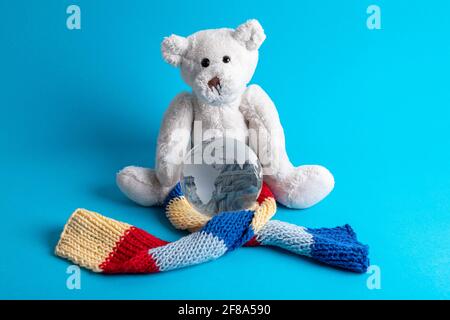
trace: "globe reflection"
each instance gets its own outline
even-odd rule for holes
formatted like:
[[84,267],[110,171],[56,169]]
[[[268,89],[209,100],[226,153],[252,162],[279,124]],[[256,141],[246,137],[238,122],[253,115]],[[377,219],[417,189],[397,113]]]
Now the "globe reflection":
[[187,155],[183,165],[181,188],[188,202],[201,213],[212,216],[225,211],[235,211],[249,208],[253,206],[259,195],[262,185],[262,168],[255,153],[245,143],[229,138],[219,138],[204,141],[192,149]]

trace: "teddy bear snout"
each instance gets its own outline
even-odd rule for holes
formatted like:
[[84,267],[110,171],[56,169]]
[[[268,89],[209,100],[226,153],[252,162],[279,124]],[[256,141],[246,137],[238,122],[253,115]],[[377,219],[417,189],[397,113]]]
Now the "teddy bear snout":
[[220,96],[220,91],[221,87],[220,80],[216,75],[215,77],[208,81],[208,87],[212,92],[214,87]]

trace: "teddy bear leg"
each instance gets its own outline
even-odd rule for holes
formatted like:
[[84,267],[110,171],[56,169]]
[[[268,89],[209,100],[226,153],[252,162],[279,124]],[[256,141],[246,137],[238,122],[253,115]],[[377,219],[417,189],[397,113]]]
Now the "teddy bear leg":
[[314,205],[326,197],[331,192],[334,187],[334,179],[332,174],[324,167],[317,165],[304,165],[297,167],[291,167],[284,172],[281,172],[275,175],[264,176],[264,179],[268,184],[275,196],[277,201],[288,207],[298,209],[304,209]]
[[162,204],[165,198],[170,191],[170,187],[162,187],[156,176],[155,170],[146,168],[132,166],[128,166],[120,171],[117,175],[116,180],[118,186],[123,193],[129,198],[135,202],[143,206],[152,206]]

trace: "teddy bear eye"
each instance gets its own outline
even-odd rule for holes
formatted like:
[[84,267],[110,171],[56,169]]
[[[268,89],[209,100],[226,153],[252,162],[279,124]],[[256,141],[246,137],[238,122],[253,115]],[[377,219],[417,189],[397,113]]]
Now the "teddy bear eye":
[[207,67],[210,65],[210,60],[207,58],[203,58],[205,59],[202,59],[201,63],[202,67],[206,68]]
[[223,62],[225,63],[229,63],[231,60],[232,59],[228,56],[224,56],[223,58]]

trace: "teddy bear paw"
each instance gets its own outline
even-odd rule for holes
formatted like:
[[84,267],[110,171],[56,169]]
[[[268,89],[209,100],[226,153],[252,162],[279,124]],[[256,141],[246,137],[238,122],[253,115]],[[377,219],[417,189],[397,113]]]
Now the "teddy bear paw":
[[116,180],[119,189],[129,198],[133,201],[143,206],[154,206],[162,203],[165,197],[170,192],[169,188],[162,187],[157,178],[154,170],[140,167],[128,166],[117,173]]
[[334,188],[334,178],[330,171],[324,167],[317,165],[305,165],[294,168],[292,171],[283,183],[285,190],[281,196],[277,200],[288,207],[298,209],[303,209],[311,207],[326,197]]

